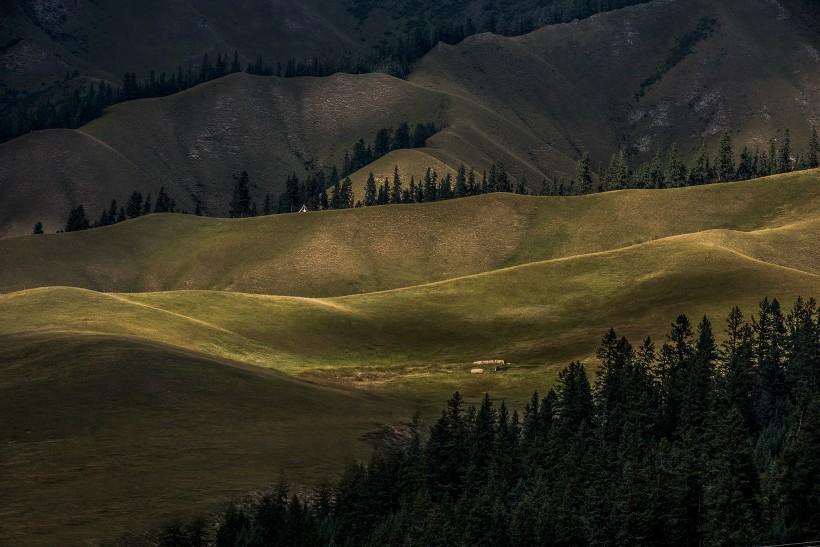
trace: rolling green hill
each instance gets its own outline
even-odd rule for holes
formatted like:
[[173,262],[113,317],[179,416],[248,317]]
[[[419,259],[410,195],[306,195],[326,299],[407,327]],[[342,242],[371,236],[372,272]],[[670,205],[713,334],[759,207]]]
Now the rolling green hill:
[[[746,182],[657,191],[622,191],[582,197],[551,198],[493,195],[443,202],[228,221],[177,215],[155,215],[92,232],[1,239],[3,293],[0,297],[0,459],[12,478],[0,485],[6,534],[18,544],[45,545],[107,539],[126,529],[141,530],[193,511],[202,511],[277,477],[282,468],[297,485],[313,485],[335,470],[345,454],[356,458],[368,450],[363,440],[382,425],[407,419],[417,411],[429,421],[448,392],[459,389],[472,401],[488,391],[519,406],[536,386],[549,386],[559,368],[571,359],[592,360],[598,338],[611,326],[634,341],[647,333],[662,342],[669,318],[683,312],[695,318],[708,313],[720,333],[724,311],[738,303],[750,314],[764,295],[786,302],[820,294],[820,261],[815,237],[820,224],[818,171]],[[469,374],[473,360],[501,357],[514,364],[506,373]],[[15,290],[15,279],[32,285],[87,285],[106,292],[57,286]]]
[[282,375],[140,339],[72,334],[0,335],[0,460],[3,470],[0,492],[3,502],[3,543],[11,545],[80,545],[108,540],[125,530],[142,530],[177,516],[210,509],[227,499],[274,480],[282,473],[313,483],[323,480],[326,472],[338,472],[345,459],[367,455],[367,444],[356,441],[379,426],[379,420],[394,422],[403,416],[401,403],[358,392],[335,390],[292,380]]
[[46,286],[63,285],[118,292],[206,289],[298,296],[337,296],[409,286],[538,261],[609,250],[665,237],[711,229],[760,230],[820,218],[820,171],[809,171],[751,181],[667,190],[622,191],[576,197],[525,197],[501,193],[428,204],[390,206],[233,220],[210,219],[185,215],[155,215],[105,228],[76,233],[0,239],[0,254],[7,258],[0,266],[0,292]]
[[[733,131],[736,143],[767,145],[769,138],[788,126],[793,132],[796,150],[804,144],[819,103],[820,34],[792,8],[761,0],[738,4],[688,0],[676,3],[655,1],[561,25],[552,25],[520,37],[507,38],[491,34],[477,35],[456,46],[440,45],[416,64],[407,81],[381,75],[337,76],[290,80],[234,75],[167,98],[126,103],[112,108],[104,117],[77,131],[40,132],[0,145],[0,234],[26,234],[37,220],[45,223],[47,232],[61,227],[71,207],[83,202],[94,216],[114,198],[123,201],[134,188],[155,194],[163,184],[183,208],[193,210],[195,197],[201,199],[210,214],[225,215],[234,173],[247,168],[255,185],[251,193],[259,203],[267,192],[280,191],[289,172],[305,175],[315,168],[341,163],[342,152],[359,139],[371,140],[380,127],[431,120],[447,126],[414,158],[400,157],[395,161],[412,173],[423,171],[425,161],[455,168],[462,162],[480,171],[494,161],[502,161],[514,177],[525,176],[537,188],[542,180],[573,176],[575,162],[583,150],[590,151],[596,168],[621,146],[649,155],[677,141],[688,158],[705,142],[714,145],[721,131]],[[384,158],[375,171],[388,171]]]

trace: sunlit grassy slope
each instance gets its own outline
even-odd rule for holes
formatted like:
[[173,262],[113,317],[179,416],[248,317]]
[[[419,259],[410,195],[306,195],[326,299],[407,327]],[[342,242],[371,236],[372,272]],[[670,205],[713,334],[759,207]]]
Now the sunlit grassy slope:
[[[0,460],[11,479],[0,483],[5,528],[15,544],[72,544],[156,525],[169,517],[212,507],[227,498],[274,479],[282,467],[297,484],[313,483],[336,472],[345,457],[367,453],[361,438],[381,422],[394,423],[419,411],[429,420],[449,393],[459,388],[472,401],[486,391],[520,405],[535,387],[549,386],[557,370],[570,359],[590,359],[600,336],[612,325],[635,342],[649,333],[659,342],[676,314],[709,315],[720,332],[723,315],[736,303],[750,313],[763,295],[789,301],[820,294],[820,263],[816,235],[820,226],[820,182],[815,171],[748,182],[664,191],[628,191],[574,198],[533,198],[500,194],[446,202],[231,221],[176,215],[157,215],[90,232],[0,240],[0,278],[7,293],[0,295]],[[499,357],[515,363],[507,373],[471,375],[471,361]]]
[[556,363],[591,354],[599,333],[613,324],[634,335],[646,333],[662,334],[667,320],[678,312],[719,314],[735,303],[750,306],[764,294],[788,301],[801,294],[812,295],[820,288],[820,263],[812,237],[820,225],[818,220],[746,234],[721,230],[667,238],[622,249],[544,261],[414,287],[346,297],[318,299],[205,291],[176,291],[127,295],[66,288],[33,289],[0,297],[0,333],[81,332],[140,338],[218,357],[299,374],[314,373],[351,374],[372,368],[399,377],[412,366],[456,365],[487,356],[531,363]]
[[221,220],[179,215],[156,215],[106,228],[79,233],[0,239],[0,292],[45,286],[62,285],[121,292],[193,289],[211,289],[298,296],[337,296],[409,286],[538,261],[612,249],[674,235],[719,228],[746,231],[777,227],[820,217],[820,170],[744,182],[662,191],[624,191],[569,198],[536,198],[499,194],[429,204],[394,206],[237,220]]

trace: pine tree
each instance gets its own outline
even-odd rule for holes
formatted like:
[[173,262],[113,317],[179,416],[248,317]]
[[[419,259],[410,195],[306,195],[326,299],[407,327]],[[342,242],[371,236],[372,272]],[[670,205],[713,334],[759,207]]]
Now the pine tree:
[[390,203],[397,204],[402,203],[402,183],[398,165],[394,165],[394,171],[392,185],[392,189],[390,195]]
[[84,206],[79,205],[71,211],[65,227],[65,232],[69,232],[85,230],[90,228],[90,224],[86,216]]
[[677,144],[673,143],[671,147],[667,164],[667,172],[666,177],[669,183],[673,187],[680,187],[685,185],[688,175],[686,166],[681,159],[680,156]]
[[464,164],[460,164],[457,173],[454,192],[454,197],[458,198],[467,196],[470,193],[468,188],[467,181],[467,177],[466,168]]
[[410,131],[407,122],[402,123],[396,130],[393,137],[392,150],[406,149],[410,148]]
[[810,138],[807,149],[805,162],[808,168],[815,168],[820,167],[820,143],[818,143],[818,134],[816,126],[812,126],[811,131]]
[[428,167],[425,173],[423,188],[423,198],[425,202],[437,201],[437,178],[435,172],[432,168]]
[[143,205],[142,215],[147,215],[152,213],[152,204],[151,195],[152,194],[148,193],[143,204]]
[[442,200],[451,199],[453,194],[452,180],[452,176],[449,172],[443,177],[441,177],[437,193],[438,199]]
[[789,129],[785,129],[783,138],[778,156],[778,173],[784,173],[792,171],[792,163],[791,138]]
[[780,163],[776,147],[776,140],[771,138],[770,143],[768,158],[769,171],[768,171],[767,175],[771,175],[779,173]]
[[109,207],[107,215],[109,222],[109,224],[113,224],[117,222],[118,218],[118,211],[119,211],[116,200],[112,200]]
[[234,183],[232,197],[229,209],[229,214],[231,218],[240,218],[250,216],[251,208],[251,200],[249,192],[249,176],[246,171],[242,171],[239,175],[234,175]]
[[372,172],[370,172],[365,187],[364,206],[372,206],[377,204],[377,189],[375,180],[374,176]]
[[736,178],[738,180],[747,180],[753,178],[755,175],[755,170],[753,162],[753,157],[747,146],[744,146],[741,152],[737,169]]
[[352,182],[350,177],[346,177],[343,182],[341,188],[341,200],[342,208],[353,208],[354,202],[354,198],[352,186]]
[[391,137],[390,130],[386,128],[382,128],[377,132],[373,147],[373,153],[374,159],[381,158],[389,152],[391,148]]
[[38,222],[34,225],[33,232],[31,232],[35,235],[40,235],[44,233],[43,225],[42,222]]
[[389,203],[390,199],[390,193],[389,178],[385,177],[382,184],[378,186],[377,201],[377,205],[383,205]]
[[759,535],[759,525],[761,521],[758,474],[754,464],[753,454],[743,420],[737,409],[729,407],[718,420],[709,449],[709,463],[703,499],[704,512],[704,540],[706,545],[754,545]]
[[731,137],[727,131],[722,136],[719,149],[719,156],[717,168],[718,180],[721,182],[731,181],[735,179],[736,169]]
[[134,191],[129,198],[126,207],[126,213],[129,218],[137,218],[143,214],[143,198],[141,193],[137,191]]
[[580,160],[578,160],[576,171],[576,187],[579,194],[587,194],[591,192],[593,183],[591,175],[589,154],[585,152],[582,156]]

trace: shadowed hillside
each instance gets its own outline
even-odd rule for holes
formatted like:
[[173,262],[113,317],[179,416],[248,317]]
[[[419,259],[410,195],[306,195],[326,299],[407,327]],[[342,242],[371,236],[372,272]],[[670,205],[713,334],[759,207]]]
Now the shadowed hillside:
[[[112,108],[104,117],[75,132],[41,132],[0,146],[0,234],[28,233],[35,221],[43,221],[50,232],[60,227],[72,207],[82,202],[93,216],[113,198],[123,201],[132,190],[155,193],[164,184],[181,206],[192,212],[195,198],[202,200],[209,214],[225,215],[233,174],[245,169],[251,174],[253,197],[260,202],[266,193],[280,191],[290,171],[303,176],[316,169],[341,163],[342,153],[359,139],[371,140],[378,129],[405,121],[445,123],[445,129],[428,140],[424,153],[454,169],[462,162],[480,171],[494,161],[504,162],[514,179],[525,175],[534,187],[544,178],[571,177],[582,150],[591,151],[594,169],[622,146],[649,156],[677,141],[688,158],[705,140],[715,146],[719,132],[733,131],[736,143],[767,145],[767,138],[791,127],[797,149],[804,144],[819,104],[820,35],[791,10],[763,0],[725,4],[688,0],[680,2],[656,1],[566,24],[549,26],[516,39],[482,33],[456,46],[439,45],[418,63],[407,81],[381,75],[341,76],[289,80],[234,75],[168,98],[128,103]],[[65,150],[71,150],[71,158],[90,158],[86,162],[67,161]],[[423,171],[418,157],[409,172]],[[387,170],[385,157],[375,171]],[[367,167],[356,178],[366,177]]]
[[226,498],[243,493],[284,473],[307,482],[317,482],[344,464],[344,455],[359,457],[367,455],[367,445],[357,439],[378,427],[377,419],[394,421],[402,417],[402,404],[358,393],[345,392],[298,382],[281,375],[139,339],[29,333],[21,336],[0,335],[0,428],[3,432],[0,454],[4,472],[0,493],[3,499],[3,543],[18,545],[73,545],[113,538],[112,530],[143,529],[191,510],[211,510]]

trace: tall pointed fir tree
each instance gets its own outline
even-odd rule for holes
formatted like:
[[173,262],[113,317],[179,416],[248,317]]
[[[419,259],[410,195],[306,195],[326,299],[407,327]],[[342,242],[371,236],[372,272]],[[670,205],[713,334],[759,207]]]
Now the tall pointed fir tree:
[[587,194],[591,192],[593,183],[591,175],[589,154],[585,152],[577,162],[576,175],[576,186],[578,194]]
[[240,174],[234,176],[234,182],[232,196],[229,209],[229,215],[233,218],[238,218],[250,216],[251,206],[251,200],[249,192],[249,176],[247,172],[243,170]]
[[807,147],[805,164],[809,168],[816,168],[820,167],[820,144],[818,141],[818,134],[816,126],[812,126],[809,142]]
[[372,172],[370,172],[367,179],[365,187],[364,206],[372,206],[377,204],[377,191],[376,182],[374,176]]
[[790,129],[785,129],[783,138],[778,154],[778,173],[784,173],[792,171],[792,159],[791,140]]
[[736,171],[736,167],[731,137],[729,133],[725,132],[722,137],[720,143],[717,169],[718,173],[718,180],[721,182],[731,181],[735,179]]
[[390,196],[390,203],[397,204],[402,203],[402,184],[401,177],[398,165],[394,165],[394,170],[391,193]]

